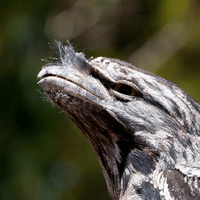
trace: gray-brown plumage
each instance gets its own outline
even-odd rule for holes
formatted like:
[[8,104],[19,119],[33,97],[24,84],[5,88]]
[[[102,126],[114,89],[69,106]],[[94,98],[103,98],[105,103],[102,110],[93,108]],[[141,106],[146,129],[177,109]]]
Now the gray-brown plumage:
[[181,89],[174,84],[158,76],[120,60],[102,57],[86,59],[82,53],[76,53],[70,44],[64,46],[57,41],[60,57],[56,62],[50,62],[46,64],[38,75],[38,79],[42,79],[38,83],[44,90],[46,96],[72,120],[86,136],[93,148],[100,164],[106,181],[109,192],[113,200],[169,200],[178,199],[183,200],[196,199],[200,199],[200,106],[196,101]]

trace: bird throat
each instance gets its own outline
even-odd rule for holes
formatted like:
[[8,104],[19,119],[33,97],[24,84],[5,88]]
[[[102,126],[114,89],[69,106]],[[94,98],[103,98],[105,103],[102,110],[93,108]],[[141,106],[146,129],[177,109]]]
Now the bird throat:
[[84,102],[81,100],[71,96],[64,94],[59,91],[54,90],[50,93],[46,93],[47,97],[59,108],[73,121],[86,137],[91,145],[94,151],[102,169],[105,179],[107,184],[108,190],[113,199],[118,199],[121,191],[121,178],[123,174],[126,160],[125,159],[130,152],[132,148],[132,140],[129,135],[126,129],[119,123],[107,112],[103,108],[98,105],[88,101]]

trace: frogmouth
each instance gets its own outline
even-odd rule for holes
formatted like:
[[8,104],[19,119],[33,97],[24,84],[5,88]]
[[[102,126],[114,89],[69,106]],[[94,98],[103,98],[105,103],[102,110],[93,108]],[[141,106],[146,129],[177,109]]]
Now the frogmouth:
[[86,137],[93,148],[102,169],[110,196],[114,200],[187,200],[200,199],[200,105],[184,91],[174,84],[154,74],[140,68],[136,67],[129,63],[117,59],[102,57],[86,59],[83,53],[77,53],[69,42],[65,45],[57,41],[56,43],[59,55],[55,61],[49,61],[38,74],[39,84],[43,89],[45,94],[49,100],[67,115],[73,121]]

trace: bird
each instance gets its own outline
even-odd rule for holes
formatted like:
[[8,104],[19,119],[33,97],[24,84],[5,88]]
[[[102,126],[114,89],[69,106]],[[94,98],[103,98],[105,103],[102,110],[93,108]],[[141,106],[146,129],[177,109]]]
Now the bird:
[[112,58],[100,57],[87,59],[83,52],[76,52],[68,40],[65,44],[63,42],[56,41],[57,57],[49,60],[42,68],[37,77],[39,80],[38,84],[44,91],[44,93],[48,99],[71,119],[86,137],[93,149],[100,165],[107,185],[108,192],[113,200],[196,200],[200,199],[200,105],[190,96],[183,90],[173,83],[157,75],[135,66],[127,62]]

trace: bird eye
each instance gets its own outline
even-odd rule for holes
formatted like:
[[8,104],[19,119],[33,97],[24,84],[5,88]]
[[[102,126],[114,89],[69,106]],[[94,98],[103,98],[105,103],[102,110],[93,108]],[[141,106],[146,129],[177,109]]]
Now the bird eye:
[[113,89],[118,92],[123,94],[131,96],[135,96],[137,94],[135,89],[128,85],[119,83],[115,85],[114,85]]

